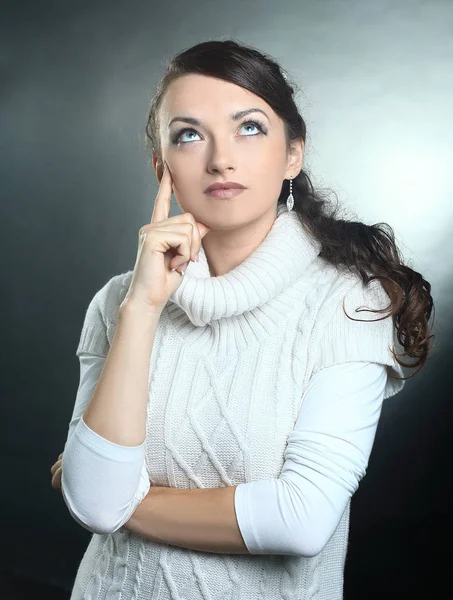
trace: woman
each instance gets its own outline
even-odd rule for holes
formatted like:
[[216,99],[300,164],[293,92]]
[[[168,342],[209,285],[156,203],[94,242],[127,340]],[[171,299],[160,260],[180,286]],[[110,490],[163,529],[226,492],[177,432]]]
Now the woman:
[[[147,127],[154,168],[160,185],[151,222],[141,228],[135,270],[113,277],[98,291],[88,307],[77,352],[81,365],[81,379],[64,452],[52,468],[52,484],[61,490],[72,517],[93,534],[78,570],[71,598],[185,599],[220,598],[276,600],[286,598],[341,599],[348,537],[350,500],[366,472],[383,401],[401,390],[404,383],[402,363],[393,349],[395,336],[420,370],[430,350],[429,321],[433,304],[428,281],[402,263],[392,235],[382,228],[338,219],[315,190],[302,168],[306,129],[294,100],[294,89],[275,61],[252,48],[229,40],[203,42],[177,55],[168,66],[151,105]],[[172,190],[183,214],[168,218]],[[212,191],[212,185],[234,182],[235,188]]]

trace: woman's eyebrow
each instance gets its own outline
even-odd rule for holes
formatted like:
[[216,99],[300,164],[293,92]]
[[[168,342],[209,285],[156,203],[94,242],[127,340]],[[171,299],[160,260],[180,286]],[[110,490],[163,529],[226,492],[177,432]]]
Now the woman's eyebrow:
[[[264,114],[270,122],[270,120],[268,116],[265,111],[259,108],[251,108],[247,109],[230,114],[231,119],[236,120],[240,119],[246,115],[252,112],[260,112]],[[180,121],[199,126],[203,123],[198,119],[190,117],[178,116],[172,118],[168,125],[169,129],[172,123],[176,121]]]

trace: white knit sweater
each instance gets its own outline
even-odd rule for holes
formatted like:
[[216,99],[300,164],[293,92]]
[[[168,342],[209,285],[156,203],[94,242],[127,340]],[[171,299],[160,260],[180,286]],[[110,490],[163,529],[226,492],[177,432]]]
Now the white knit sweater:
[[[278,217],[269,233],[252,255],[228,274],[211,278],[203,248],[198,263],[190,263],[182,282],[165,307],[157,328],[150,365],[147,434],[145,443],[147,472],[153,485],[187,488],[238,485],[237,493],[245,493],[247,481],[257,486],[278,482],[285,462],[295,458],[286,452],[289,441],[317,448],[324,461],[342,451],[329,440],[333,420],[327,414],[324,429],[314,438],[312,432],[293,440],[295,423],[315,373],[330,366],[353,361],[373,362],[388,365],[388,374],[401,377],[403,373],[389,351],[395,339],[392,318],[367,323],[383,316],[378,313],[353,311],[358,307],[385,308],[389,301],[380,283],[373,281],[366,289],[358,277],[346,270],[337,269],[319,257],[320,245],[309,237],[295,213],[278,206]],[[85,598],[146,600],[206,599],[263,600],[341,600],[348,535],[350,498],[331,538],[317,555],[283,554],[221,555],[154,543],[125,530],[93,535],[78,570],[71,597],[75,600]],[[131,272],[113,277],[95,296],[88,307],[77,352],[105,356],[113,338],[118,311],[133,276]],[[387,378],[384,399],[402,390],[403,382]],[[343,312],[343,300],[345,312],[358,321],[349,320]]]
[[[326,367],[312,376],[285,451],[286,459],[279,478],[242,483],[235,487],[234,504],[236,520],[249,554],[280,554],[314,556],[320,552],[332,536],[349,500],[366,472],[381,413],[387,379],[387,366],[379,363],[354,361]],[[139,446],[124,446],[104,438],[86,424],[83,418],[107,358],[80,352],[80,381],[63,455],[62,492],[70,514],[77,523],[92,533],[105,534],[116,532],[124,526],[150,491],[151,483],[146,462],[146,440]]]

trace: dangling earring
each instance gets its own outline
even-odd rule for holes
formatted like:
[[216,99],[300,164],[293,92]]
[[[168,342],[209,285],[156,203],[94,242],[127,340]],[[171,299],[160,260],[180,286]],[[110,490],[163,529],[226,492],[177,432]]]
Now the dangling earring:
[[288,211],[291,211],[293,209],[294,203],[294,199],[292,193],[292,176],[290,176],[290,193],[287,199],[287,207]]

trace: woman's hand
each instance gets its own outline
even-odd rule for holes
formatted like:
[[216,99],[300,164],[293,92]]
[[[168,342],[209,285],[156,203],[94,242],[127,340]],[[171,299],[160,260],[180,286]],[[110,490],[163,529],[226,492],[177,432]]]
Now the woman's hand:
[[139,231],[139,241],[137,257],[129,289],[121,306],[131,303],[143,305],[159,312],[163,309],[169,298],[179,286],[182,280],[181,273],[175,269],[184,270],[190,260],[195,261],[200,249],[202,238],[210,231],[209,227],[195,220],[192,214],[186,213],[168,218],[172,191],[172,179],[166,163],[156,199],[154,209],[150,224],[143,226]]
[[53,488],[61,492],[61,488],[62,466],[62,461],[63,453],[61,453],[57,460],[51,468],[51,472],[52,476],[51,484]]

